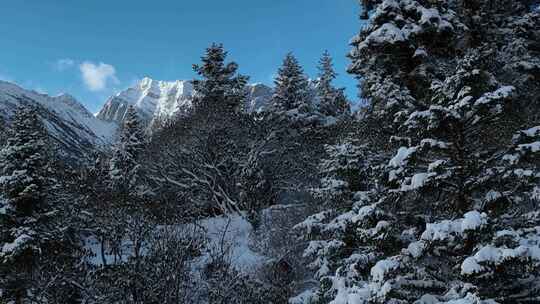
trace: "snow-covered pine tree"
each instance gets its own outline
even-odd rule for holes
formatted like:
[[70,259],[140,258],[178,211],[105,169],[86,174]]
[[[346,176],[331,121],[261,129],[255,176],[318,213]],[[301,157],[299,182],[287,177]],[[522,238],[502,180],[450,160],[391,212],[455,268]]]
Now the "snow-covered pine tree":
[[[484,18],[492,20],[485,34],[478,36],[469,32],[455,38],[461,43],[471,36],[475,37],[472,45],[480,46],[469,50],[460,58],[452,59],[457,67],[455,71],[445,72],[444,80],[432,80],[430,90],[418,91],[418,87],[411,87],[416,97],[415,110],[406,109],[397,112],[394,120],[400,127],[402,136],[406,136],[408,144],[401,147],[390,162],[389,180],[397,183],[401,207],[393,212],[398,216],[396,226],[406,222],[399,219],[400,214],[415,214],[427,223],[423,231],[416,231],[418,241],[410,243],[401,253],[380,261],[372,271],[373,279],[384,291],[373,297],[378,301],[411,301],[417,299],[419,304],[463,298],[464,303],[475,303],[482,300],[494,300],[500,303],[528,303],[536,300],[540,292],[536,283],[539,264],[537,230],[529,218],[534,207],[535,172],[524,169],[505,169],[500,157],[521,119],[528,120],[527,105],[519,100],[533,101],[528,92],[537,90],[539,86],[523,80],[535,75],[528,69],[500,70],[500,66],[510,67],[508,62],[491,60],[499,54],[508,51],[509,45],[498,48],[493,45],[494,41],[509,43],[512,37],[506,29],[523,10],[507,1],[495,11],[483,10]],[[522,142],[525,136],[518,136],[515,144],[520,153],[510,155],[510,160],[518,159],[518,154],[529,155],[534,152],[534,142]],[[522,51],[519,58],[529,60],[529,51]],[[419,229],[405,225],[401,229],[408,232]],[[469,22],[465,14],[458,16],[463,24]],[[460,13],[470,3],[454,7]],[[521,132],[522,135],[532,133],[533,128]],[[503,79],[513,85],[505,85],[497,80]],[[483,3],[493,8],[493,3]],[[500,15],[505,6],[505,16]],[[414,212],[420,207],[422,213]]]
[[472,1],[467,1],[452,3],[449,5],[456,11],[463,23],[467,28],[466,47],[479,47],[483,41],[497,41],[502,33],[500,30],[506,27],[505,23],[511,19],[515,20],[519,19],[531,10],[533,4],[536,0],[476,0]]
[[357,76],[359,80],[362,98],[368,101],[368,110],[379,117],[380,128],[394,134],[396,125],[387,122],[394,121],[395,113],[408,108],[413,109],[419,98],[429,90],[431,79],[437,79],[439,74],[452,67],[452,58],[459,50],[460,45],[456,40],[457,35],[462,31],[464,27],[456,17],[456,13],[441,3],[430,1],[395,1],[367,1],[373,4],[379,3],[369,22],[358,35],[352,38],[351,43],[353,47],[348,56],[352,60],[347,72]]
[[9,208],[25,214],[29,214],[34,206],[38,206],[44,195],[42,192],[43,174],[45,166],[45,158],[43,149],[45,148],[46,134],[34,108],[22,106],[18,109],[13,119],[11,136],[9,137],[6,145],[2,150],[2,158],[0,158],[2,171],[2,186],[3,192],[6,197]]
[[[322,266],[332,254],[341,266],[321,283],[313,299],[323,303],[494,303],[534,303],[539,298],[538,276],[540,264],[538,230],[537,171],[537,141],[535,116],[528,113],[525,104],[537,101],[527,92],[538,89],[538,84],[528,81],[535,78],[534,69],[510,68],[511,64],[500,59],[506,54],[512,53],[514,64],[524,58],[524,66],[534,67],[535,37],[527,34],[519,52],[510,52],[512,40],[518,41],[517,29],[535,32],[534,14],[521,17],[522,9],[478,10],[488,14],[481,18],[494,18],[489,35],[475,35],[467,25],[469,21],[463,12],[469,5],[481,3],[491,6],[487,1],[453,2],[446,4],[434,1],[384,0],[377,7],[369,23],[353,41],[351,72],[362,78],[362,94],[371,102],[365,119],[379,120],[383,130],[393,135],[393,143],[400,143],[391,160],[379,163],[383,174],[371,184],[389,187],[364,198],[363,206],[372,206],[371,211],[378,210],[379,219],[361,208],[329,217],[311,218],[303,224],[328,232],[328,222],[334,227],[349,227],[340,223],[348,218],[365,225],[341,236],[333,232],[321,243],[312,243],[307,252]],[[359,234],[366,238],[352,246],[352,250],[368,249],[360,255],[350,255],[339,250],[343,245],[343,239],[357,238]],[[385,245],[378,248],[366,246],[382,239]],[[511,134],[519,130],[518,134],[510,145]],[[368,227],[372,233],[365,233],[362,228]],[[511,6],[511,1],[506,1],[504,8]],[[526,21],[517,27],[516,20]]]
[[326,157],[322,159],[319,167],[321,176],[320,185],[312,190],[313,195],[321,202],[319,211],[295,227],[309,244],[303,255],[311,260],[309,266],[313,269],[320,285],[310,293],[308,303],[329,303],[337,299],[339,292],[343,293],[345,286],[363,285],[362,281],[369,273],[369,269],[384,252],[384,248],[389,242],[389,215],[377,206],[381,193],[374,182],[377,174],[377,165],[381,160],[368,145],[353,138],[359,134],[355,134],[336,144],[325,146]]
[[29,107],[22,107],[17,110],[12,123],[13,129],[12,136],[8,138],[7,143],[0,153],[0,188],[2,192],[0,199],[1,239],[0,263],[2,296],[7,300],[18,301],[19,304],[30,295],[32,286],[32,270],[38,260],[41,242],[36,226],[39,215],[43,211],[45,192],[44,186],[46,165],[44,154],[46,135],[35,110]]
[[[152,228],[146,219],[151,215],[147,207],[148,197],[151,193],[148,186],[142,163],[142,158],[146,143],[144,134],[135,108],[131,105],[127,110],[119,141],[113,152],[113,155],[109,162],[109,172],[108,187],[111,195],[106,196],[108,207],[99,211],[104,221],[104,226],[99,230],[105,230],[111,253],[116,256],[115,261],[120,262],[123,255],[139,256],[143,240]],[[133,252],[124,253],[122,245],[126,240],[132,242]]]
[[[435,80],[432,86],[431,105],[426,109],[400,114],[407,117],[402,126],[402,135],[407,137],[409,144],[401,147],[389,163],[388,180],[401,203],[393,211],[397,218],[394,225],[402,231],[410,231],[418,239],[413,242],[403,241],[404,251],[381,261],[381,265],[390,265],[391,269],[384,269],[379,277],[374,278],[386,292],[375,295],[378,301],[408,301],[429,298],[449,300],[447,293],[452,290],[464,297],[469,293],[482,299],[497,299],[503,295],[502,287],[493,292],[473,286],[469,280],[458,271],[464,261],[474,250],[489,242],[492,233],[496,232],[497,214],[482,206],[489,199],[499,186],[497,163],[498,156],[512,132],[504,129],[511,128],[511,111],[515,87],[499,85],[482,64],[482,50],[474,49],[458,61],[455,73],[441,82]],[[426,223],[425,228],[411,225],[404,218],[412,215]]]
[[369,13],[373,8],[374,1],[375,2],[379,2],[375,0],[359,0],[359,1],[361,4],[363,10],[360,16],[360,19],[368,19],[369,17]]
[[142,185],[142,169],[140,161],[145,144],[145,136],[136,110],[133,106],[129,106],[126,112],[124,122],[122,127],[120,139],[113,152],[113,156],[110,161],[109,175],[111,186],[116,191],[132,195],[141,194],[146,190]]
[[457,67],[455,73],[442,81],[435,80],[432,84],[431,102],[410,113],[403,110],[396,119],[401,122],[401,140],[406,138],[409,144],[400,147],[395,156],[390,162],[389,182],[401,190],[406,191],[427,187],[436,192],[445,191],[435,195],[439,199],[434,199],[427,193],[421,195],[429,201],[428,205],[435,210],[443,208],[450,213],[466,211],[476,205],[474,200],[480,196],[475,192],[486,188],[490,181],[486,172],[493,166],[498,153],[512,136],[511,106],[513,102],[515,87],[498,84],[482,63],[490,53],[482,49],[473,49],[456,63]]
[[247,92],[245,88],[249,77],[238,74],[238,64],[234,62],[224,63],[228,53],[224,49],[222,44],[213,43],[206,51],[205,55],[201,57],[202,65],[194,64],[193,68],[196,73],[204,79],[200,80],[194,80],[193,83],[195,93],[195,97],[193,102],[196,108],[209,107],[215,112],[232,111],[239,111],[243,109]]
[[497,177],[500,181],[499,187],[491,189],[486,195],[482,203],[482,208],[489,216],[485,231],[490,231],[483,242],[475,246],[474,250],[462,263],[460,269],[463,276],[478,289],[481,294],[488,298],[493,298],[500,303],[534,303],[538,301],[540,294],[540,242],[539,237],[540,209],[540,125],[523,130],[519,130],[512,139],[512,143],[500,162],[496,172]]
[[291,53],[288,53],[284,59],[282,66],[278,69],[278,73],[274,81],[275,85],[275,90],[272,99],[272,107],[277,111],[285,111],[296,110],[301,113],[305,113],[311,111],[312,106],[311,103],[309,89],[309,82],[303,70],[295,56]]
[[67,202],[74,203],[66,198],[69,194],[61,187],[55,176],[59,176],[58,172],[51,169],[53,147],[49,143],[48,136],[37,114],[37,110],[29,105],[22,105],[16,112],[12,122],[11,132],[6,144],[0,152],[0,301],[8,303],[48,303],[61,301],[68,297],[75,299],[78,295],[72,285],[75,281],[72,275],[76,268],[78,249],[77,240],[68,224],[72,221],[66,214],[65,209]]
[[[535,207],[534,201],[537,201],[536,207],[540,198],[540,129],[540,125],[516,132],[513,138],[513,142],[508,152],[502,158],[505,165],[505,173],[504,178],[507,189],[507,195],[511,196],[511,200],[517,202],[526,202],[523,204],[518,204],[518,206],[527,207],[525,206]],[[540,212],[533,212],[529,215],[533,216],[532,220],[539,221]]]
[[319,75],[316,86],[319,103],[318,108],[321,113],[328,116],[341,117],[350,114],[350,105],[344,93],[344,88],[335,88],[332,83],[335,78],[336,78],[337,74],[334,70],[332,59],[329,52],[325,51],[320,59],[318,68],[319,70]]
[[[522,5],[518,2],[508,1],[513,7],[507,10],[507,12],[516,12],[509,14],[507,13],[494,15],[499,19],[491,22],[500,26],[492,28],[490,35],[494,37],[493,41],[505,41],[504,45],[497,49],[495,60],[493,60],[493,72],[499,80],[507,83],[511,83],[516,89],[518,96],[519,107],[523,109],[523,119],[527,121],[526,126],[530,126],[537,125],[540,120],[540,86],[538,80],[540,76],[540,49],[537,47],[540,33],[540,10],[534,10],[527,5]],[[535,3],[538,5],[538,1],[529,1],[528,5]]]
[[[387,137],[386,133],[393,134],[399,127],[399,121],[394,121],[396,115],[405,110],[415,109],[415,93],[429,90],[427,82],[433,73],[428,67],[434,64],[422,60],[429,50],[444,58],[446,50],[431,45],[436,38],[440,44],[453,36],[452,26],[447,15],[442,16],[435,8],[431,10],[414,1],[383,1],[375,13],[369,25],[365,27],[361,34],[352,40],[354,48],[350,55],[353,62],[348,71],[361,78],[363,96],[371,102],[365,120],[369,126],[359,132],[366,140],[370,138],[369,132],[377,129],[383,137]],[[362,191],[355,193],[352,206],[329,216],[315,215],[299,226],[314,227],[323,232],[324,242],[311,242],[305,254],[313,257],[315,264],[325,265],[328,257],[332,257],[332,267],[320,268],[326,271],[312,299],[312,303],[359,303],[380,301],[377,296],[386,290],[376,282],[382,267],[376,263],[387,256],[392,256],[399,252],[401,243],[412,237],[407,232],[401,233],[395,213],[396,196],[383,187],[384,181],[379,171],[384,171],[386,155],[384,146],[377,146],[378,154],[369,167],[373,172],[365,183],[370,186],[370,191]],[[421,221],[412,215],[404,219],[412,226],[421,226]],[[417,83],[418,91],[413,91],[407,86],[411,83]],[[424,63],[424,67],[415,71],[415,65]],[[321,231],[314,235],[320,237]]]

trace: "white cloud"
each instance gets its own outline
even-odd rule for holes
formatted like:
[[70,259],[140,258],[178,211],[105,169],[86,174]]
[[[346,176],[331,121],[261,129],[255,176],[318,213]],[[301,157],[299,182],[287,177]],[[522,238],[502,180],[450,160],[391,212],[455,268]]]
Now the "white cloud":
[[107,86],[108,82],[110,81],[116,84],[120,82],[118,80],[116,77],[116,72],[115,68],[111,65],[100,62],[99,64],[95,64],[91,62],[87,61],[79,65],[83,80],[88,89],[92,91],[99,91],[104,90]]
[[74,66],[75,65],[75,61],[72,59],[68,58],[65,58],[57,60],[55,66],[58,71],[63,71],[68,69]]

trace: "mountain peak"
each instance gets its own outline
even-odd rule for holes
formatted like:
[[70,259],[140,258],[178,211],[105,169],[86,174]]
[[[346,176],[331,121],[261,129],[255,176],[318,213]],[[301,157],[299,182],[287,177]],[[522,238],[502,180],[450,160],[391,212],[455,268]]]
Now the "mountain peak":
[[139,83],[142,84],[146,83],[150,83],[154,81],[153,79],[147,76],[146,76],[144,77],[143,77]]
[[[64,93],[59,94],[50,98],[56,102],[59,102],[76,109],[80,111],[80,113],[88,116],[92,116],[92,114],[73,96],[69,94],[65,93]],[[48,96],[45,93],[44,96]]]
[[156,85],[157,81],[156,81],[149,77],[144,77],[139,81],[135,87],[139,88],[142,90],[146,90],[151,88]]

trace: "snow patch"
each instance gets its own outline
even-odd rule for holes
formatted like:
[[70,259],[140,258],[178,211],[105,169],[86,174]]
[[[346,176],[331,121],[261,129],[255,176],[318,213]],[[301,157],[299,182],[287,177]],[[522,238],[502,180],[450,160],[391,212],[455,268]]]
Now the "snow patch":
[[407,251],[412,257],[417,258],[421,257],[422,256],[425,249],[426,249],[426,245],[425,242],[419,241],[415,242],[413,242],[408,245],[407,250]]
[[397,154],[389,161],[389,166],[396,167],[401,167],[407,164],[407,160],[411,157],[411,155],[417,151],[417,147],[409,147],[411,148],[405,147],[400,147],[398,150]]
[[531,137],[540,136],[540,126],[536,126],[525,130],[523,130],[520,132],[526,135],[526,136]]
[[479,229],[487,224],[487,214],[476,211],[470,211],[464,215],[464,218],[455,220],[446,220],[436,223],[427,224],[426,229],[422,235],[420,239],[427,241],[440,241],[445,240],[449,238],[453,235],[461,235],[468,231],[473,231]]
[[529,151],[534,153],[539,152],[540,152],[540,141],[536,141],[536,142],[525,144],[518,145],[518,150],[523,151]]
[[30,243],[35,239],[31,236],[27,234],[21,234],[21,235],[17,237],[14,241],[9,243],[5,243],[2,248],[1,253],[0,251],[1,256],[5,256],[9,255],[26,247]]
[[[207,241],[207,250],[215,249],[228,251],[231,264],[240,271],[253,271],[264,262],[267,258],[251,249],[250,244],[250,237],[253,229],[250,223],[241,215],[226,215],[224,216],[214,217],[201,220],[195,224],[196,229],[201,229],[205,234]],[[93,254],[89,262],[95,265],[102,265],[101,254],[101,245],[94,237],[88,237],[85,242],[85,248],[90,250]],[[126,261],[130,256],[129,250],[130,244],[125,242],[121,245],[125,250],[120,257],[121,261]],[[209,251],[197,259],[194,263],[200,266],[206,264],[209,259]],[[108,264],[114,261],[114,256],[106,251],[105,258]],[[179,227],[179,233],[185,230],[186,227]],[[190,223],[188,228],[193,229]]]
[[406,37],[402,31],[392,23],[386,23],[366,37],[363,43],[370,44],[378,45],[389,44],[393,44],[406,41]]
[[383,281],[386,275],[387,274],[392,271],[398,268],[400,264],[398,260],[394,257],[390,257],[392,258],[382,260],[376,263],[371,269],[370,273],[372,277],[372,278],[375,282],[379,282]]
[[425,185],[429,178],[433,176],[433,174],[431,173],[418,173],[413,175],[411,179],[409,184],[403,183],[401,186],[401,191],[410,191],[421,188]]
[[502,99],[505,99],[509,97],[514,93],[515,89],[515,87],[511,86],[504,86],[500,88],[493,92],[486,93],[476,101],[474,105],[477,106],[485,104],[489,104],[493,102],[497,102]]
[[520,246],[514,249],[506,248],[499,248],[489,245],[488,246],[482,247],[475,255],[464,260],[461,266],[461,275],[470,275],[482,272],[486,270],[485,265],[493,264],[494,265],[499,265],[510,259],[520,258],[527,259],[529,258],[537,262],[540,261],[540,247],[536,246],[529,247],[527,246]]
[[315,292],[313,290],[309,289],[310,290],[306,290],[300,294],[294,297],[289,299],[289,304],[308,304],[312,303],[316,296]]
[[264,262],[267,258],[252,250],[250,246],[250,238],[253,228],[249,222],[242,215],[226,215],[202,220],[199,225],[203,227],[206,232],[206,236],[209,242],[207,247],[214,248],[218,248],[224,242],[230,246],[230,259],[233,266],[240,270],[245,271],[254,270]]

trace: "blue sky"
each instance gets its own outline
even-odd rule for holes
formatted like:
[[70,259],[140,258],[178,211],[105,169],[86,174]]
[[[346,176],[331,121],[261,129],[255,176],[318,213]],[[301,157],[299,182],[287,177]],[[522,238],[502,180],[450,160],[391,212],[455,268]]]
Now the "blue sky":
[[193,79],[191,65],[198,62],[206,47],[213,42],[223,43],[229,54],[240,66],[240,72],[251,77],[251,82],[270,83],[286,52],[293,51],[310,77],[315,77],[317,60],[326,48],[334,57],[336,68],[339,74],[337,85],[347,87],[348,96],[355,101],[357,97],[356,80],[344,71],[349,62],[345,55],[349,50],[348,41],[360,28],[358,0],[229,0],[154,0],[93,0],[89,1],[57,0],[18,0],[4,2],[0,14],[0,79],[16,82],[26,88],[38,90],[54,95],[64,92],[74,95],[92,111],[97,111],[108,96],[135,83],[139,79],[146,76],[160,80]]

